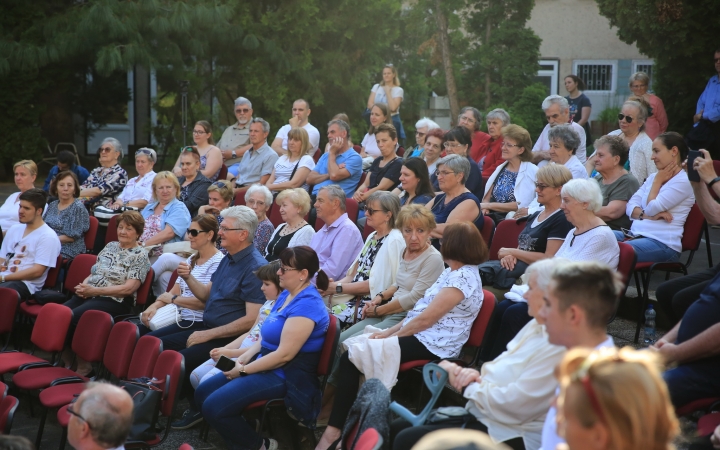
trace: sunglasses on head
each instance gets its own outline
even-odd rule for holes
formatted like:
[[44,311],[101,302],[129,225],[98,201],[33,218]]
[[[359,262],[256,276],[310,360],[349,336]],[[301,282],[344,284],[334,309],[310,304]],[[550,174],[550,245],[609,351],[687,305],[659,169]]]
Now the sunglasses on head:
[[223,181],[216,181],[210,186],[215,186],[217,187],[224,188],[228,186],[229,184]]
[[193,152],[195,150],[194,147],[190,146],[187,146],[182,148],[181,152]]
[[151,156],[153,155],[153,151],[150,149],[146,148],[142,148],[138,150],[137,150],[135,154],[135,156],[141,155],[142,154],[146,155]]
[[209,232],[209,231],[193,229],[188,229],[187,228],[186,233],[193,237],[197,237],[200,233],[204,233]]
[[632,123],[633,119],[633,117],[625,115],[624,116],[621,112],[618,116],[619,121],[625,120],[628,123]]

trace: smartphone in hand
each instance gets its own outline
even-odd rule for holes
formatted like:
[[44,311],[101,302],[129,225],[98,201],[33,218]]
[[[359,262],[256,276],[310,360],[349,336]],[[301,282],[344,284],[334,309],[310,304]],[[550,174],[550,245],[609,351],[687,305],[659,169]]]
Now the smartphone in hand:
[[236,367],[236,362],[229,358],[224,355],[221,355],[216,364],[215,367],[220,370],[224,372],[227,372],[231,370]]
[[687,160],[687,165],[686,163],[688,177],[689,181],[700,182],[701,180],[699,173],[694,167],[694,162],[697,157],[702,157],[702,153],[698,150],[689,150]]

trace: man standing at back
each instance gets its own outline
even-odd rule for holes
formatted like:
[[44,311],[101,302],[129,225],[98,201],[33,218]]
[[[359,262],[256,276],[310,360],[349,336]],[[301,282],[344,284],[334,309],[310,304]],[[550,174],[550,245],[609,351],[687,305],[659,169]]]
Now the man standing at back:
[[220,140],[217,145],[221,149],[225,165],[228,167],[228,178],[229,180],[237,176],[241,160],[243,156],[252,146],[249,141],[250,125],[252,119],[253,111],[251,102],[247,99],[243,97],[239,97],[235,100],[234,111],[237,122],[225,129]]
[[539,168],[546,164],[550,159],[550,142],[548,138],[548,133],[551,127],[561,124],[570,124],[580,138],[580,145],[576,152],[576,156],[584,165],[587,159],[586,140],[586,135],[583,127],[575,122],[570,121],[570,109],[568,101],[564,97],[557,95],[550,95],[542,102],[542,108],[545,114],[548,123],[544,128],[533,147],[533,163],[538,164]]
[[308,176],[307,183],[314,186],[312,193],[314,199],[321,188],[333,184],[340,186],[344,192],[346,197],[352,197],[359,183],[362,172],[362,159],[358,153],[354,151],[349,142],[350,127],[344,120],[334,120],[328,123],[328,137],[330,145],[329,151],[322,155],[315,167]]
[[311,155],[318,149],[320,138],[320,134],[317,128],[309,123],[309,116],[311,112],[309,103],[303,99],[298,99],[293,103],[292,112],[292,116],[289,120],[289,123],[280,128],[271,146],[280,157],[287,152],[287,137],[290,130],[295,127],[300,127],[305,129],[308,134],[309,140],[312,147],[312,151]]

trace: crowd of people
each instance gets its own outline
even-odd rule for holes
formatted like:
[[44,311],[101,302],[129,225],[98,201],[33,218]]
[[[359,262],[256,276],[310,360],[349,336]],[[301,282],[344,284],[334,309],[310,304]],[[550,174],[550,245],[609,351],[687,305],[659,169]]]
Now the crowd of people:
[[[0,252],[0,286],[15,290],[20,301],[30,301],[43,286],[49,269],[84,252],[90,217],[100,207],[116,211],[117,240],[106,244],[90,274],[65,304],[73,310],[70,336],[85,311],[98,309],[117,317],[135,311],[137,290],[152,272],[154,300],[140,315],[140,332],[161,338],[164,349],[177,350],[186,358],[182,394],[191,406],[171,424],[174,429],[189,429],[204,420],[221,435],[229,448],[275,449],[277,442],[260,434],[241,414],[248,405],[267,398],[284,398],[289,414],[306,427],[327,426],[316,449],[325,450],[340,438],[366,365],[346,351],[347,345],[384,354],[382,372],[396,373],[401,362],[440,359],[452,386],[468,399],[466,428],[479,430],[514,449],[587,448],[588,441],[603,449],[667,448],[678,431],[673,408],[720,393],[718,335],[720,328],[719,265],[707,272],[669,280],[657,292],[661,307],[678,324],[648,351],[617,350],[605,329],[625,288],[618,273],[621,241],[633,247],[639,262],[678,262],[685,222],[695,202],[711,223],[720,223],[720,208],[710,193],[720,194],[720,181],[707,151],[684,168],[689,149],[683,136],[669,130],[661,99],[647,92],[648,76],[637,72],[629,80],[634,95],[623,104],[617,130],[590,142],[590,101],[582,92],[584,81],[572,74],[565,79],[569,97],[550,95],[541,104],[548,123],[536,140],[503,109],[492,110],[484,118],[478,108],[463,107],[455,127],[445,132],[428,117],[417,122],[414,147],[402,148],[406,135],[398,112],[404,96],[395,66],[388,65],[369,96],[366,114],[369,128],[360,145],[352,144],[348,117],[340,113],[327,124],[327,146],[321,149],[319,129],[310,124],[311,104],[302,98],[292,104],[292,116],[269,143],[270,123],[253,115],[252,101],[240,96],[233,105],[237,120],[215,144],[209,122],[198,121],[192,130],[195,145],[183,148],[172,170],[155,172],[156,151],[143,147],[134,154],[137,176],[131,179],[120,165],[125,151],[117,139],[105,138],[99,150],[99,166],[89,172],[75,163],[73,154],[61,153],[42,190],[33,186],[38,172],[34,161],[20,160],[13,168],[18,190],[0,208],[0,223],[4,236]],[[489,290],[499,300],[485,336],[479,371],[447,361],[459,357]],[[331,315],[343,326],[337,358],[323,393],[316,372]],[[492,261],[483,234],[487,215],[496,225],[511,220],[521,229],[516,245],[500,248]],[[391,448],[408,450],[428,432],[454,425],[434,424],[414,426],[399,419],[391,424]],[[78,374],[89,374],[94,368],[67,350],[62,364],[77,362]],[[165,308],[178,309],[174,324],[157,320]],[[222,355],[235,361],[234,369],[222,371],[214,367]],[[718,118],[704,93],[705,114]],[[687,170],[699,171],[701,182],[689,181]],[[75,405],[79,412],[92,397],[86,394]],[[108,386],[88,389],[116,395]],[[661,363],[676,365],[662,374]],[[275,207],[282,221],[270,220]]]

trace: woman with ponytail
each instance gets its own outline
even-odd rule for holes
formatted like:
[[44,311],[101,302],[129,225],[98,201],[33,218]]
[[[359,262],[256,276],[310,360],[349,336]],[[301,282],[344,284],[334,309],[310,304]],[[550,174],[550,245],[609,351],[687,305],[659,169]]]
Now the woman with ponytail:
[[[303,425],[312,426],[320,409],[320,388],[316,371],[329,323],[329,316],[318,290],[326,290],[329,283],[327,275],[321,271],[318,256],[309,246],[287,247],[278,255],[281,263],[278,273],[282,291],[260,330],[261,338],[237,359],[235,367],[229,371],[218,374],[199,385],[195,393],[195,403],[201,406],[203,416],[210,426],[216,429],[224,439],[228,448],[270,449],[277,448],[277,442],[263,437],[242,417],[242,413],[248,405],[261,400],[284,398],[287,408]],[[311,283],[316,274],[316,287]]]

